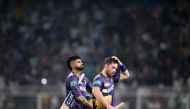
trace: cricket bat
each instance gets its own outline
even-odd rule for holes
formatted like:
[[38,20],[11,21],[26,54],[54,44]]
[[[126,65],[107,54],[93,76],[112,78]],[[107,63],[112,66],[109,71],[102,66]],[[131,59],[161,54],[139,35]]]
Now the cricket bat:
[[61,108],[59,109],[69,109],[69,108],[66,104],[62,104]]
[[124,109],[125,108],[125,104],[126,103],[122,102],[115,106],[116,109]]
[[74,97],[71,91],[70,91],[68,95],[66,97],[60,109],[69,109],[69,105],[70,106],[75,102]]

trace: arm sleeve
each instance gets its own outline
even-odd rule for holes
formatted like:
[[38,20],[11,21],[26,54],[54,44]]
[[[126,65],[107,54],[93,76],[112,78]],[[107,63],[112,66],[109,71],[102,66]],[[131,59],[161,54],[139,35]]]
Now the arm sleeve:
[[93,86],[95,86],[101,88],[102,84],[103,84],[101,79],[102,78],[99,77],[95,78],[93,82]]
[[88,91],[88,92],[92,93],[92,85],[91,80],[90,82],[88,78],[86,78],[87,84],[86,83],[86,87]]
[[75,97],[81,96],[82,95],[80,91],[80,88],[78,82],[78,78],[77,77],[74,77],[70,78],[69,82],[69,86],[70,86],[73,93]]
[[120,79],[120,71],[119,67],[116,71],[116,73],[113,77],[114,83],[117,83]]
[[124,74],[122,73],[125,72],[127,70],[126,66],[123,64],[120,66],[119,67],[116,72],[116,73],[113,77],[114,83],[115,83],[126,78]]

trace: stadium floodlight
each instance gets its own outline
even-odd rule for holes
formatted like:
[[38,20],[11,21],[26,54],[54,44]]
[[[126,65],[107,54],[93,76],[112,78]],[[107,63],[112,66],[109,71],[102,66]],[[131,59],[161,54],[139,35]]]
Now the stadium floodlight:
[[42,85],[46,85],[48,81],[47,80],[46,78],[42,78],[41,81]]

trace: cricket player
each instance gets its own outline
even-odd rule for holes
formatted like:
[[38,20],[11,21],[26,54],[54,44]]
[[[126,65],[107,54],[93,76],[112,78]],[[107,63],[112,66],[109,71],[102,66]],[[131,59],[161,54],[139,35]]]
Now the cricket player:
[[87,95],[87,91],[91,93],[92,93],[92,85],[90,81],[82,73],[83,68],[84,70],[84,66],[82,61],[80,57],[78,56],[72,56],[68,58],[67,64],[69,68],[71,71],[66,80],[66,96],[65,100],[60,109],[93,109],[93,105],[85,98]]
[[105,58],[104,65],[102,70],[94,79],[93,83],[93,87],[92,91],[96,99],[96,101],[95,103],[98,109],[116,109],[115,105],[114,92],[114,87],[115,83],[119,82],[121,80],[125,79],[129,77],[129,73],[125,65],[115,56],[113,56]]

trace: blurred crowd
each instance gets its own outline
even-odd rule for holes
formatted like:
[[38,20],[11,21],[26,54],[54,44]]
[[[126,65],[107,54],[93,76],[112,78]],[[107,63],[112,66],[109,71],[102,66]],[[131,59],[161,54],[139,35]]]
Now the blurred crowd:
[[70,72],[66,65],[66,61],[67,57],[76,54],[80,56],[84,59],[85,65],[84,73],[92,80],[96,73],[100,72],[101,67],[103,61],[106,56],[116,55],[125,63],[131,74],[131,77],[124,83],[136,86],[141,85],[186,85],[190,84],[190,26],[189,1],[185,0],[165,0],[161,1],[157,0],[108,0],[110,1],[98,0],[93,1],[85,0],[35,0],[31,1],[19,0],[1,0],[0,29],[0,81],[4,81],[7,86],[12,82],[17,83],[20,85],[41,84],[41,78],[47,78],[47,84],[55,84],[60,81],[64,82],[67,74]]

